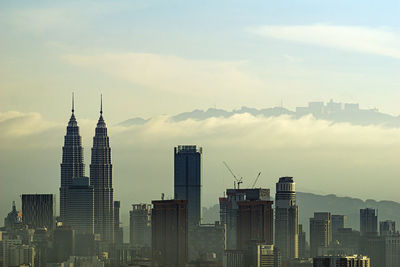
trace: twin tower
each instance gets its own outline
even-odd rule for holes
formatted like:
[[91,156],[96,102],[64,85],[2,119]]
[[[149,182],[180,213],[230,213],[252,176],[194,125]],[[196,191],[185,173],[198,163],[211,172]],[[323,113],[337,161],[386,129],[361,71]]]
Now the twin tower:
[[[99,234],[102,241],[110,242],[114,242],[114,218],[113,195],[112,174],[111,153],[111,149],[109,145],[109,138],[107,135],[107,128],[103,118],[102,101],[101,99],[100,116],[95,131],[91,156],[90,173],[90,185],[93,189],[94,193],[93,202],[93,226],[94,234]],[[85,168],[82,143],[78,125],[74,113],[74,98],[72,98],[72,113],[67,127],[67,131],[64,140],[64,144],[62,152],[61,175],[60,200],[60,216],[62,221],[66,220],[67,209],[68,190],[72,185],[75,178],[85,177]]]

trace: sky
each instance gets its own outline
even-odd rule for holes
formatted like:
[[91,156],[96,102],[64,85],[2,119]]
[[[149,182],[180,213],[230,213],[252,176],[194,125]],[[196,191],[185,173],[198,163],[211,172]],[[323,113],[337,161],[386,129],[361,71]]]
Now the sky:
[[[170,122],[169,117],[181,112],[214,107],[230,110],[246,106],[262,108],[282,105],[291,109],[311,101],[335,101],[360,104],[364,108],[375,108],[396,116],[400,114],[400,25],[400,3],[396,1],[301,0],[295,1],[138,1],[0,1],[0,216],[10,210],[12,200],[16,200],[21,193],[48,192],[59,193],[61,150],[66,125],[70,115],[71,93],[75,92],[76,114],[84,144],[87,175],[94,127],[99,114],[100,94],[103,94],[104,114],[112,144],[116,198],[122,199],[122,207],[126,211],[132,203],[159,198],[162,192],[172,196],[173,167],[173,147],[180,144],[199,144],[204,148],[204,207],[217,203],[217,198],[233,182],[221,162],[226,160],[238,174],[246,177],[249,186],[260,170],[260,186],[273,188],[278,176],[293,175],[297,183],[297,188],[311,192],[400,201],[397,190],[399,175],[400,130],[373,126],[338,124],[317,120],[309,116],[298,120],[285,116],[277,118],[260,118],[245,114],[227,118],[213,118],[203,121]],[[153,118],[150,122],[141,126],[121,127],[118,123],[133,117]]]

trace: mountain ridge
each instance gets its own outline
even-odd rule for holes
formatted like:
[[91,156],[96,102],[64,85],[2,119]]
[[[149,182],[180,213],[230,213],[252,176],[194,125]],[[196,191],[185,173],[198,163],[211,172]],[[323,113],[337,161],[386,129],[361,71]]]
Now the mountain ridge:
[[[357,106],[350,106],[344,109],[342,108],[328,109],[329,106],[320,105],[317,109],[310,102],[309,107],[297,107],[295,112],[283,107],[276,107],[259,109],[243,106],[239,109],[228,111],[223,109],[211,108],[205,110],[197,109],[187,112],[183,112],[170,117],[170,122],[178,122],[190,119],[199,121],[217,117],[228,118],[238,114],[249,114],[253,116],[262,116],[266,118],[277,117],[284,115],[290,116],[294,119],[298,119],[304,116],[311,115],[318,119],[330,121],[334,123],[350,123],[354,125],[362,125],[360,126],[375,125],[382,126],[388,128],[400,128],[400,116],[394,116],[386,113],[382,113],[375,109],[360,109],[357,104],[351,104]],[[135,125],[143,125],[152,120],[150,118],[146,119],[137,117],[120,122],[119,125],[127,127]],[[316,102],[322,104],[322,102]]]

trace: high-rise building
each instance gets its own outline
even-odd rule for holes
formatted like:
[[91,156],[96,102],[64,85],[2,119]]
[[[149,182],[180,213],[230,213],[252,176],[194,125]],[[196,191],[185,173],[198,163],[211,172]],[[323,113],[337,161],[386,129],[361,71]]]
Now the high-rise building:
[[400,234],[398,233],[394,233],[392,234],[388,234],[384,235],[385,245],[385,259],[386,267],[396,267],[400,266]]
[[16,209],[15,201],[14,200],[12,204],[12,208],[11,212],[9,212],[7,216],[4,220],[4,225],[7,231],[8,230],[14,230],[21,227],[21,219],[17,210]]
[[[219,222],[215,222],[215,224],[202,224],[189,229],[189,233],[188,254],[189,261],[193,261],[206,260],[212,262],[218,262],[222,263],[224,253],[225,245],[225,225],[221,225]],[[192,242],[189,240],[192,239]]]
[[56,206],[55,195],[51,194],[22,194],[22,218],[23,224],[27,225],[30,228],[36,229],[37,228],[42,228],[44,227],[51,230],[55,227]]
[[307,258],[307,249],[306,234],[303,230],[303,228],[302,224],[299,224],[299,228],[298,233],[299,237],[298,238],[298,257],[301,258]]
[[187,200],[161,200],[159,201],[152,201],[153,206],[152,213],[152,254],[153,266],[166,266],[183,267],[186,265],[188,256],[188,215]]
[[377,233],[368,233],[368,232],[363,235],[360,236],[359,249],[361,254],[366,255],[370,258],[371,262],[371,266],[379,266],[379,267],[383,266],[387,267],[386,262],[385,242],[385,238],[383,237],[378,236]]
[[133,204],[130,213],[130,244],[136,246],[143,247],[147,247],[151,245],[151,204]]
[[94,191],[93,187],[89,183],[89,177],[78,177],[73,179],[72,184],[68,187],[66,211],[63,225],[69,226],[76,231],[77,234],[94,234]]
[[174,191],[175,199],[184,200],[188,200],[188,221],[189,227],[199,224],[201,219],[201,198],[202,176],[202,148],[194,145],[186,145],[182,146],[174,147]]
[[396,230],[395,221],[389,220],[385,220],[387,221],[381,221],[380,224],[380,234],[381,236],[385,236],[392,235],[396,233]]
[[83,177],[85,174],[85,168],[84,161],[83,148],[81,142],[81,137],[79,133],[79,129],[74,113],[74,97],[72,100],[72,112],[67,128],[66,134],[64,138],[64,145],[62,149],[61,177],[60,198],[60,216],[63,220],[66,210],[66,203],[67,193],[68,187],[72,185],[73,178],[78,177]]
[[276,185],[275,210],[275,246],[279,248],[283,260],[288,260],[298,258],[298,207],[296,204],[296,199],[295,184],[292,177],[281,177]]
[[111,157],[111,149],[109,143],[109,138],[107,134],[107,128],[102,115],[103,113],[101,102],[100,116],[95,131],[95,135],[93,139],[93,143],[90,168],[90,184],[94,189],[94,228],[95,234],[99,234],[102,241],[110,242],[114,242],[114,220],[113,183]]
[[377,234],[378,232],[377,225],[377,221],[378,219],[376,214],[375,213],[375,209],[367,208],[365,209],[360,209],[360,229],[361,235],[370,234]]
[[331,223],[332,231],[332,239],[333,241],[337,240],[337,236],[338,230],[346,227],[347,216],[343,215],[333,215],[331,216],[332,224]]
[[280,259],[277,254],[278,254],[276,249],[274,249],[274,245],[270,244],[269,245],[265,244],[259,244],[255,243],[250,246],[246,254],[246,266],[269,267],[280,267]]
[[114,235],[115,243],[118,244],[123,244],[123,228],[121,227],[120,216],[120,201],[114,201]]
[[75,231],[70,227],[60,226],[62,227],[58,227],[54,230],[53,237],[53,243],[54,253],[55,262],[62,262],[67,261],[70,256],[75,255]]
[[328,247],[331,243],[332,236],[331,229],[331,212],[315,212],[313,218],[310,218],[310,253],[312,257],[320,256],[319,249]]
[[246,200],[244,201],[240,201],[238,202],[237,233],[237,249],[242,250],[246,250],[248,247],[250,242],[255,242],[264,244],[269,245],[273,245],[273,209],[272,207],[273,201],[257,200]]
[[229,250],[237,250],[237,235],[238,227],[237,229],[238,219],[238,208],[239,210],[238,202],[246,200],[253,201],[261,200],[266,201],[270,201],[270,189],[265,189],[258,188],[254,189],[226,189],[226,197],[219,198],[220,208],[220,220],[222,225],[226,225],[226,248]]
[[324,256],[314,257],[313,262],[313,266],[316,267],[370,267],[370,259],[366,256],[352,255],[354,256]]

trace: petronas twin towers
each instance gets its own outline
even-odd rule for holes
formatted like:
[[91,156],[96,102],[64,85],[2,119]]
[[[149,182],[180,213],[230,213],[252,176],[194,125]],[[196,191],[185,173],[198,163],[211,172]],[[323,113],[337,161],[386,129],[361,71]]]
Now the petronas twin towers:
[[[114,221],[113,198],[112,173],[111,154],[111,149],[109,145],[109,138],[107,135],[107,128],[103,118],[102,102],[101,100],[100,116],[95,131],[95,135],[93,139],[93,143],[90,168],[90,184],[94,189],[94,233],[99,234],[102,241],[114,242]],[[83,148],[81,142],[81,137],[79,133],[79,128],[74,113],[74,98],[72,101],[72,114],[67,127],[67,131],[64,141],[61,169],[60,206],[60,216],[63,221],[65,219],[67,206],[68,189],[72,184],[74,178],[84,177],[85,173],[85,168],[83,152]]]

